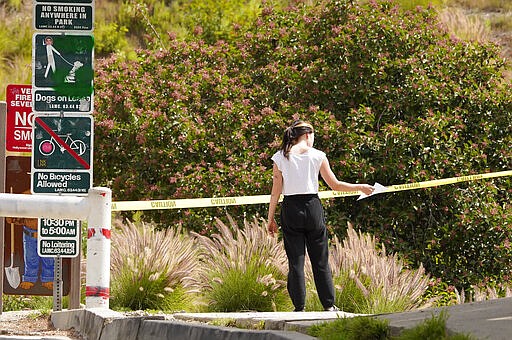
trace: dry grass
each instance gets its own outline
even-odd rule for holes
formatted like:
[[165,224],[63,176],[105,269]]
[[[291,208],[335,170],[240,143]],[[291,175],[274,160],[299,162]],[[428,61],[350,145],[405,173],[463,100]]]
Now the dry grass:
[[228,215],[228,219],[230,223],[230,227],[216,217],[216,224],[219,232],[209,237],[204,236],[194,233],[200,244],[204,249],[204,260],[208,268],[231,269],[246,269],[249,260],[261,261],[266,265],[273,265],[284,273],[287,271],[287,260],[283,245],[276,238],[269,235],[264,226],[260,224],[256,218],[251,222],[245,220],[243,229],[239,227],[232,217]]
[[467,8],[476,9],[484,11],[512,11],[512,2],[509,0],[448,0],[446,4],[452,5],[456,5]]
[[193,290],[197,281],[195,275],[198,271],[199,255],[199,249],[192,238],[182,232],[181,227],[157,230],[151,225],[143,223],[137,224],[131,222],[121,223],[117,221],[115,230],[112,234],[111,263],[111,272],[114,279],[128,267],[133,274],[133,282],[140,282],[145,275],[164,275],[170,288],[180,285],[187,289]]
[[216,219],[218,233],[210,237],[194,234],[203,250],[203,262],[200,281],[202,292],[211,311],[266,310],[282,310],[289,307],[289,303],[284,302],[286,284],[285,279],[287,271],[287,260],[282,243],[268,233],[263,223],[254,218],[252,222],[245,221],[242,229],[228,214],[229,226],[220,220]]
[[[457,37],[468,41],[491,42],[498,44],[501,48],[501,55],[506,58],[512,59],[512,1],[508,0],[448,0],[445,5],[439,12],[440,21],[444,23],[450,32]],[[506,72],[506,79],[510,79],[510,69]]]
[[387,256],[385,248],[378,252],[375,237],[370,235],[356,232],[349,223],[346,239],[341,242],[336,236],[333,241],[333,248],[331,252],[331,262],[334,276],[343,276],[348,270],[352,278],[368,300],[368,305],[374,312],[382,309],[378,304],[390,305],[406,310],[416,308],[421,305],[422,297],[428,287],[429,278],[422,266],[415,270],[406,269],[403,263],[396,254]]
[[472,287],[474,291],[473,297],[471,300],[476,302],[500,298],[501,297],[512,297],[512,287],[508,286],[506,286],[503,290],[503,294],[499,293],[496,288],[492,287],[479,287],[475,285]]
[[[244,221],[242,228],[228,215],[228,224],[216,219],[218,232],[210,237],[197,234],[185,235],[179,227],[160,231],[147,224],[117,221],[112,237],[111,269],[114,286],[118,287],[118,296],[122,295],[119,289],[128,291],[122,296],[129,301],[139,298],[143,294],[147,295],[146,301],[162,295],[162,290],[184,287],[186,292],[198,294],[176,295],[171,306],[176,309],[176,299],[190,299],[195,310],[224,311],[256,310],[263,311],[291,310],[292,306],[286,291],[286,280],[288,264],[282,241],[268,234],[263,220]],[[334,237],[331,248],[331,265],[338,292],[351,299],[356,292],[358,296],[351,305],[360,309],[346,311],[371,314],[406,310],[422,307],[422,298],[427,289],[429,279],[422,266],[416,270],[407,269],[397,255],[387,255],[385,249],[379,250],[373,236],[356,231],[349,225],[347,237],[342,241]],[[308,299],[315,299],[310,263],[306,261],[307,282],[309,288]],[[165,275],[165,286],[158,286],[153,282]],[[315,310],[320,307],[310,300],[307,310]],[[339,284],[348,280],[352,286]],[[340,304],[340,308],[349,307],[349,304]]]
[[448,31],[460,39],[468,41],[487,42],[491,39],[491,31],[489,25],[479,16],[467,13],[460,8],[451,8],[447,7],[440,11],[439,16],[440,21],[447,27]]

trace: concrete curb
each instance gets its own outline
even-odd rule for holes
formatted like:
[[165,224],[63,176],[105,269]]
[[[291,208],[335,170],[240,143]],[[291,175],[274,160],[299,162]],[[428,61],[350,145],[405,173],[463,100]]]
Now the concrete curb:
[[154,340],[166,338],[189,340],[211,339],[216,340],[261,340],[309,340],[314,338],[305,334],[292,331],[270,330],[250,330],[227,327],[219,327],[197,322],[189,322],[172,319],[168,320],[163,316],[143,316],[127,317],[120,313],[108,309],[94,308],[92,309],[69,310],[52,313],[51,318],[54,327],[61,329],[69,329],[73,328],[87,340],[108,340],[112,339],[135,340]]
[[61,336],[25,336],[15,335],[11,335],[9,336],[0,336],[0,340],[70,340],[70,338],[69,337]]
[[70,340],[70,338],[69,337],[53,336],[25,336],[14,335],[10,336],[0,336],[0,340]]
[[186,340],[198,339],[225,340],[304,340],[316,339],[307,335],[295,332],[275,331],[267,330],[263,331],[253,330],[246,330],[237,328],[219,327],[202,324],[192,324],[180,321],[145,321],[141,326],[138,339],[153,340],[167,339]]
[[[342,312],[310,312],[296,313],[275,312],[271,313],[259,312],[233,313],[178,313],[171,315],[139,316],[129,316],[106,309],[82,309],[52,313],[51,320],[56,328],[65,329],[73,328],[88,340],[106,340],[115,339],[140,340],[165,338],[194,340],[209,339],[272,340],[315,339],[305,334],[312,325],[344,317],[353,317],[359,315]],[[414,327],[427,319],[444,311],[448,312],[446,326],[450,333],[470,334],[478,339],[510,340],[512,332],[512,297],[472,303],[389,314],[372,315],[372,317],[388,320],[393,332]],[[253,330],[231,327],[218,327],[205,324],[214,320],[226,324],[232,324],[238,327],[261,328],[264,323],[265,330]]]

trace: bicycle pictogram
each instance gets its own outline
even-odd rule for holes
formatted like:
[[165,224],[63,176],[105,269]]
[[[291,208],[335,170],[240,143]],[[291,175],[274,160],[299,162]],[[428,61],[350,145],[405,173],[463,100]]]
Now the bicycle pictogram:
[[[49,156],[53,154],[58,147],[62,154],[67,150],[64,146],[59,144],[52,135],[50,139],[43,140],[39,145],[39,150],[41,154],[45,156]],[[58,135],[58,137],[62,139],[69,147],[72,150],[79,156],[83,155],[87,150],[86,143],[81,140],[77,139],[75,140],[71,137],[71,133],[68,133],[64,135]]]

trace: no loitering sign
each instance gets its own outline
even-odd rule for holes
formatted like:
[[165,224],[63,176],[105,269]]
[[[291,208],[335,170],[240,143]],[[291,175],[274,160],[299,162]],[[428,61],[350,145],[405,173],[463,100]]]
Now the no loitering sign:
[[38,253],[40,257],[53,257],[58,255],[62,257],[76,257],[79,253],[79,234],[80,222],[75,220],[50,219],[46,218],[39,220],[38,229]]

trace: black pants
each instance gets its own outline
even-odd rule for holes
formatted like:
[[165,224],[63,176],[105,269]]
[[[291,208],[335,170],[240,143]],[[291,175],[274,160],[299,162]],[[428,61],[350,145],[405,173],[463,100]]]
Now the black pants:
[[293,195],[284,197],[281,210],[281,221],[285,248],[289,263],[288,284],[288,291],[296,310],[304,310],[306,294],[304,267],[306,248],[311,261],[318,296],[324,308],[328,308],[334,305],[335,297],[331,271],[329,264],[328,240],[323,209],[318,195],[309,194],[307,195]]

